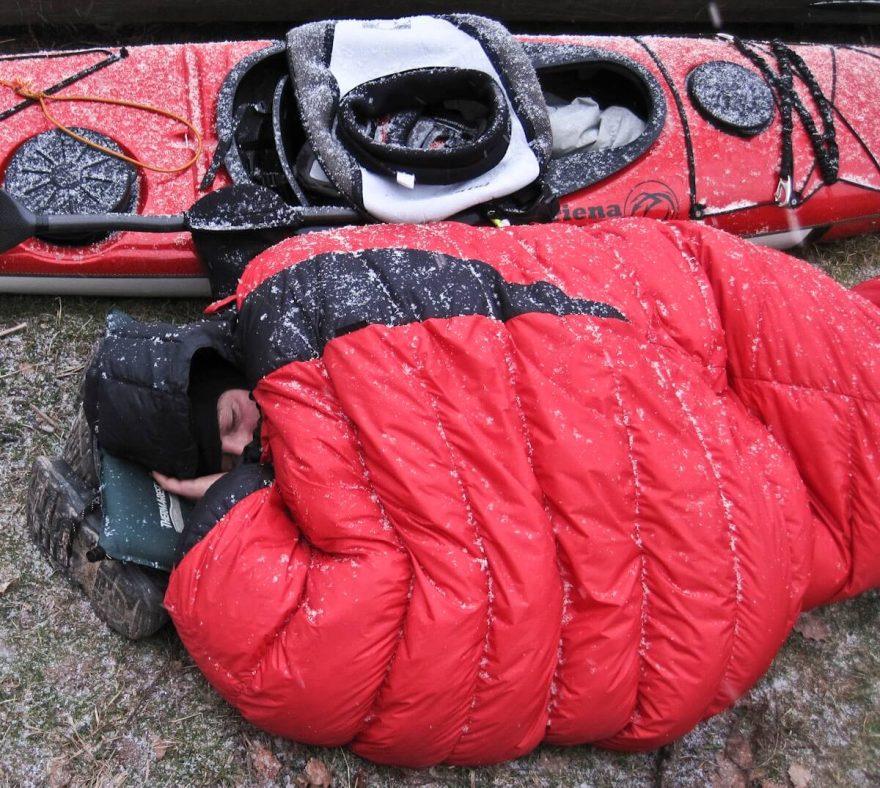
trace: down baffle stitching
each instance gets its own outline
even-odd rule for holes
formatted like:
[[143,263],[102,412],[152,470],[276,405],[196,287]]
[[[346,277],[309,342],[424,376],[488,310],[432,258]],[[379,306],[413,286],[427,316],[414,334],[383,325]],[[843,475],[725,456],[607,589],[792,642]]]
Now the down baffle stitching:
[[[641,512],[641,489],[638,462],[635,455],[635,441],[629,412],[624,404],[621,379],[607,350],[604,355],[606,363],[614,379],[614,393],[627,441],[628,453],[632,474],[634,494],[633,499],[633,523],[632,538],[640,554],[640,571],[641,599],[639,615],[639,640],[638,655],[640,683],[646,672],[646,654],[650,644],[647,637],[647,622],[650,600],[650,592],[648,581],[647,555],[642,537],[640,520]],[[638,715],[638,690],[636,701],[630,719],[631,723]]]
[[[564,554],[552,518],[552,506],[542,486],[541,489],[543,507],[554,544],[557,568],[559,574],[562,602],[562,617],[560,625],[560,634],[557,650],[556,664],[550,677],[546,710],[547,718],[546,727],[550,727],[550,716],[556,704],[557,675],[564,658],[562,630],[567,622],[567,611],[571,604],[571,584],[564,582],[562,560]],[[514,403],[520,423],[523,440],[526,448],[528,461],[532,474],[540,487],[540,483],[534,464],[534,453],[528,421],[521,401],[516,358],[516,346],[510,331],[505,329],[502,334],[505,347],[504,357],[510,378],[511,386],[514,392]]]
[[[736,524],[733,518],[731,501],[725,493],[720,470],[706,442],[698,420],[684,401],[681,389],[672,384],[674,377],[667,357],[659,346],[657,357],[663,362],[663,371],[667,381],[671,387],[682,411],[698,440],[701,449],[711,471],[727,528],[735,586],[735,606],[733,626],[733,638],[723,673],[719,682],[719,687],[724,686],[732,668],[731,660],[740,637],[740,623],[742,615],[743,595],[743,574],[741,566],[741,560],[736,548],[737,534]],[[680,230],[673,227],[672,238],[683,258],[689,262],[691,272],[700,274],[699,287],[704,296],[711,292],[711,285],[699,260],[685,241]],[[717,303],[712,299],[707,299],[704,305],[708,316],[717,313]],[[719,369],[716,365],[703,363],[703,367],[708,371]],[[718,314],[718,327],[721,332],[725,331],[720,314]],[[717,689],[710,702],[716,701]],[[724,368],[728,370],[730,365],[728,359]],[[727,406],[722,402],[722,407],[727,414]],[[728,391],[735,393],[728,382]],[[759,322],[763,320],[763,315],[758,315]]]
[[[486,572],[487,616],[486,629],[478,671],[474,678],[469,716],[464,723],[456,741],[450,750],[450,754],[454,752],[464,735],[469,732],[472,718],[472,712],[476,708],[478,700],[478,684],[488,663],[488,653],[490,648],[492,628],[494,620],[494,612],[493,608],[495,584],[491,566],[488,559],[469,495],[456,466],[461,466],[448,439],[438,412],[436,425],[449,451],[450,459],[453,465],[453,475],[460,489],[466,512],[466,520],[472,527],[474,534],[474,543],[477,547],[481,556],[479,560]],[[431,405],[437,405],[435,400]]]
[[[719,498],[729,538],[728,543],[730,551],[735,583],[735,605],[733,627],[733,638],[723,674],[719,682],[719,687],[724,686],[732,668],[732,658],[736,650],[737,643],[740,638],[740,625],[743,601],[743,575],[740,556],[737,551],[737,530],[732,511],[732,502],[725,492],[723,480],[719,465],[715,459],[706,441],[698,420],[684,400],[682,389],[673,383],[674,378],[668,360],[663,353],[658,353],[658,358],[663,364],[666,381],[670,386],[686,419],[694,433],[715,481],[715,489]],[[726,414],[726,404],[721,404]],[[710,703],[716,699],[714,695]]]
[[487,616],[486,629],[480,661],[473,683],[469,713],[456,740],[450,748],[445,760],[455,751],[465,734],[469,733],[473,710],[477,704],[479,681],[488,661],[494,615],[493,607],[495,582],[469,494],[460,474],[461,463],[454,448],[450,442],[445,426],[441,417],[438,398],[430,390],[430,383],[425,372],[425,365],[421,359],[416,359],[416,368],[419,373],[432,410],[436,419],[435,425],[448,453],[452,469],[451,473],[461,493],[461,497],[466,513],[466,521],[472,528],[474,535],[474,544],[478,549],[481,557],[479,561],[486,572]]
[[848,486],[846,499],[847,509],[847,515],[849,559],[849,569],[846,586],[851,586],[856,566],[856,536],[855,509],[856,489],[855,472],[856,442],[857,438],[856,425],[857,411],[855,401],[851,398],[848,402],[849,424],[849,431],[847,466],[848,470]]
[[808,391],[830,397],[846,398],[853,401],[857,401],[876,406],[880,405],[880,398],[866,396],[860,393],[852,393],[831,389],[825,389],[817,386],[804,383],[797,383],[740,374],[730,375],[731,388],[739,395],[737,388],[732,384],[736,381],[747,382],[777,387]]
[[[371,497],[375,500],[380,513],[383,530],[387,530],[393,533],[396,542],[400,551],[407,559],[409,566],[409,578],[407,596],[394,648],[387,662],[385,673],[382,680],[377,687],[367,713],[364,717],[359,733],[374,719],[376,709],[380,702],[382,694],[390,679],[392,669],[395,663],[405,636],[405,629],[411,607],[415,580],[415,574],[413,564],[413,557],[388,514],[384,506],[380,495],[374,484],[372,475],[369,469],[362,441],[357,437],[357,450],[365,480],[369,486]],[[351,422],[351,428],[354,434],[358,435],[357,427]]]

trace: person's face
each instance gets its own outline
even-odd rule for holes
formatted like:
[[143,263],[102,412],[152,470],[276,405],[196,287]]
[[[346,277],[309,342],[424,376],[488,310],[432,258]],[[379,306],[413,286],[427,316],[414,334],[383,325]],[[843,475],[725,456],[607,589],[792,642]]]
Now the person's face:
[[228,389],[221,394],[217,402],[217,412],[222,454],[221,466],[223,471],[231,470],[238,462],[246,446],[250,443],[259,420],[259,413],[256,403],[251,399],[246,389]]

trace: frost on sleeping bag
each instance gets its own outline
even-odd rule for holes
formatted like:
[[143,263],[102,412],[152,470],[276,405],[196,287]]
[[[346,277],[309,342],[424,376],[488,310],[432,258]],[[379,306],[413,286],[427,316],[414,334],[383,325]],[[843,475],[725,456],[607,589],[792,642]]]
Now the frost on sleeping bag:
[[458,225],[361,227],[291,239],[255,259],[238,288],[237,342],[262,413],[263,458],[274,466],[274,482],[238,499],[175,569],[166,600],[182,640],[212,684],[251,721],[274,734],[321,745],[347,745],[365,758],[404,765],[492,762],[523,755],[542,741],[633,749],[658,747],[734,701],[764,672],[802,608],[845,597],[878,584],[880,315],[875,307],[799,261],[702,227],[627,220],[586,228],[549,226],[479,229]]

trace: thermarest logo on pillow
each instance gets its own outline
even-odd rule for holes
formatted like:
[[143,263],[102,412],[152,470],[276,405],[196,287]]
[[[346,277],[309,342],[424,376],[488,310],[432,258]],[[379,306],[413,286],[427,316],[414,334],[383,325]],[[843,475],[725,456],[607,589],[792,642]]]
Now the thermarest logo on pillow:
[[158,506],[159,520],[161,527],[175,530],[178,533],[183,533],[184,519],[179,500],[177,497],[167,492],[154,482],[154,489],[156,498],[156,502]]

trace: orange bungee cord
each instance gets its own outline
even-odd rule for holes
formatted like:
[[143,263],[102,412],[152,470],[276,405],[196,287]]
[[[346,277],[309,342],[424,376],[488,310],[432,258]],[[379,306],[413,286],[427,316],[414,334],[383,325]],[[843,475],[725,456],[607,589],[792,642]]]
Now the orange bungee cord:
[[[89,95],[50,95],[42,91],[33,89],[30,84],[21,79],[11,80],[0,79],[0,85],[9,88],[19,97],[37,102],[46,118],[62,132],[90,147],[109,155],[154,172],[170,174],[184,171],[195,164],[202,151],[204,138],[191,121],[166,109],[128,100]],[[122,152],[113,150],[85,138],[60,122],[49,110],[47,104],[51,101],[80,102],[97,103],[121,106],[156,114],[178,122],[188,128],[193,134],[196,141],[195,150],[191,158],[180,166],[169,168],[160,167],[128,156]]]

